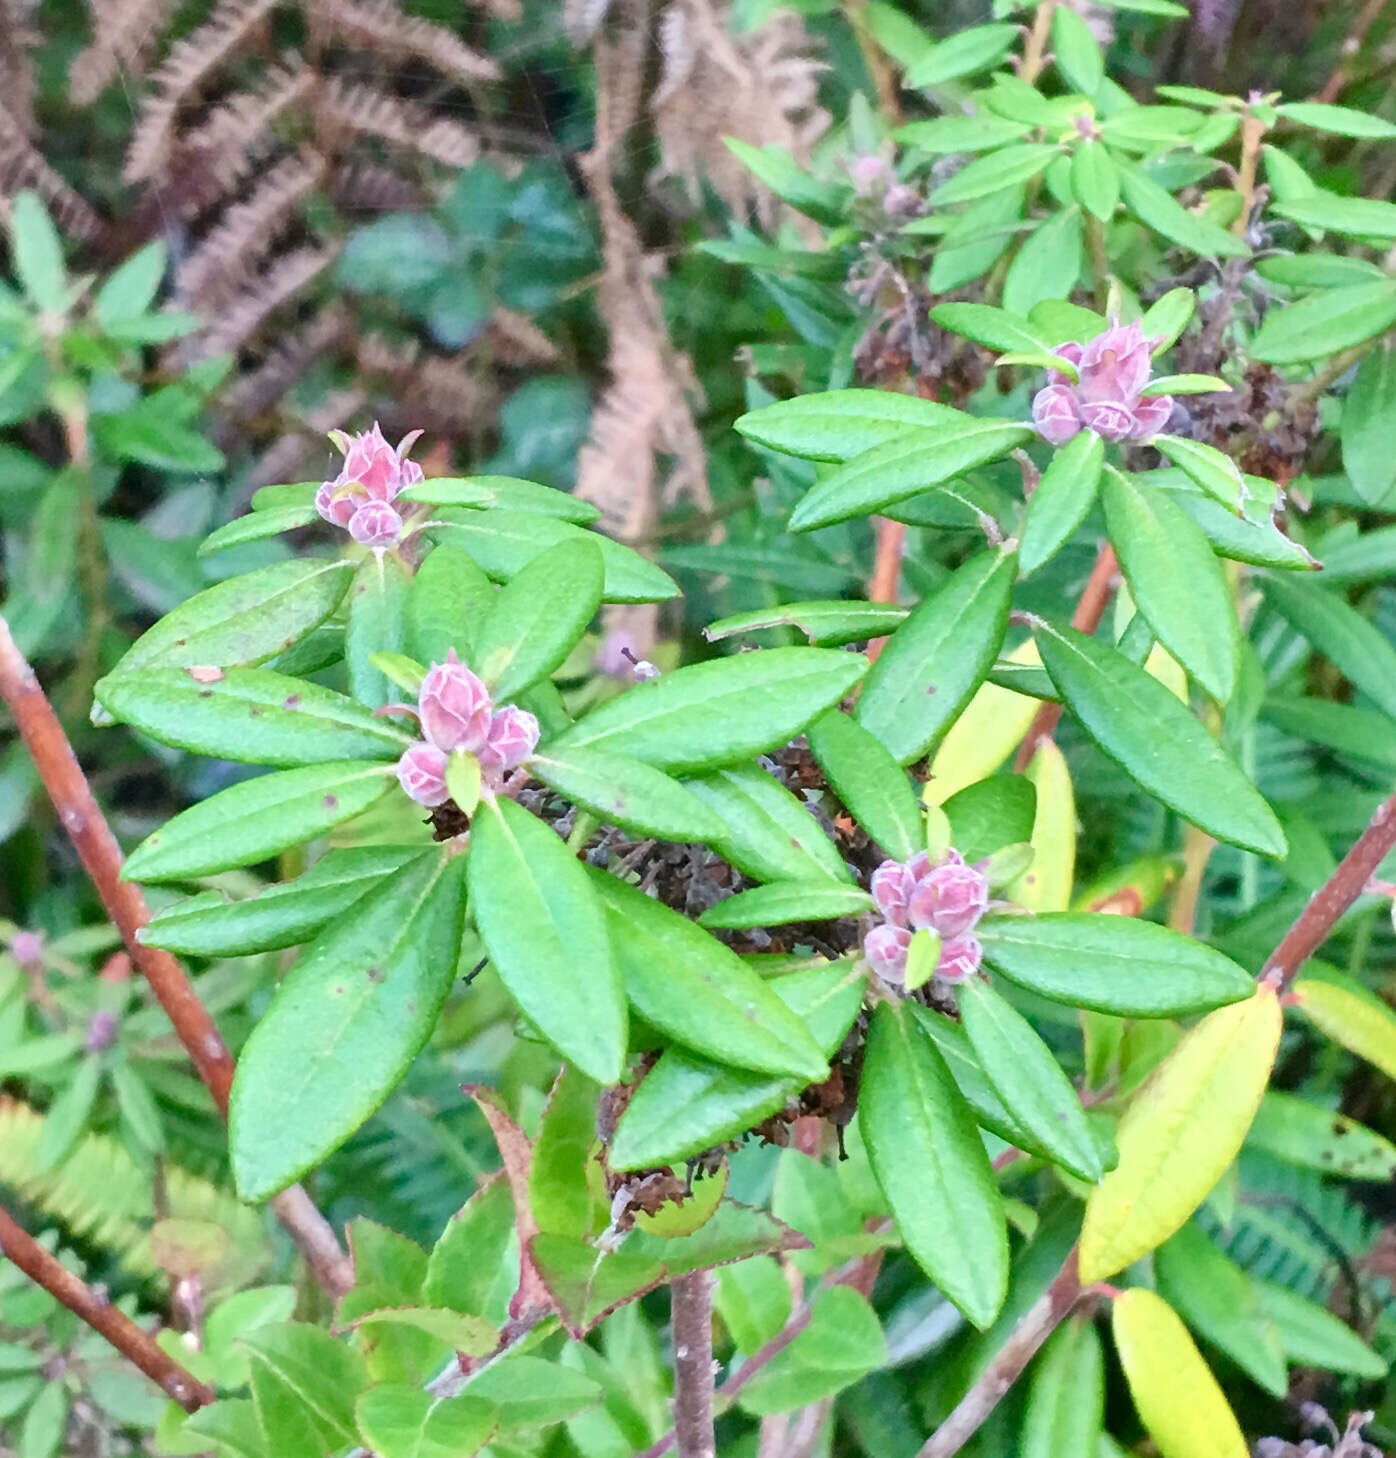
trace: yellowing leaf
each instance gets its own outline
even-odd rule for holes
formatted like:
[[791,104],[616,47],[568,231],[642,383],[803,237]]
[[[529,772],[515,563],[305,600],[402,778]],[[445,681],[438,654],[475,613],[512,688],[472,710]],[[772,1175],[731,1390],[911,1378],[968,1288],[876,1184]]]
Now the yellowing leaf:
[[1392,1078],[1396,1078],[1396,1012],[1370,994],[1320,979],[1305,977],[1296,982],[1293,988],[1293,998],[1305,1014],[1321,1031]]
[[1067,910],[1070,905],[1076,853],[1076,815],[1070,773],[1064,756],[1053,740],[1044,739],[1038,746],[1027,770],[1027,778],[1036,786],[1037,796],[1031,841],[1035,854],[1031,867],[1008,887],[1004,895],[1036,912]]
[[1201,1356],[1181,1320],[1161,1297],[1146,1289],[1136,1288],[1121,1292],[1112,1305],[1112,1334],[1137,1410],[1163,1458],[1247,1458],[1248,1447],[1235,1418],[1217,1382]]
[[[994,772],[1010,756],[1030,726],[1040,704],[1039,700],[984,682],[946,734],[932,760],[929,786],[939,804],[960,790]],[[1029,638],[1005,658],[1008,662],[1039,668],[1041,662],[1035,641]]]
[[1214,1010],[1189,1031],[1136,1094],[1117,1131],[1118,1164],[1093,1192],[1087,1203],[1080,1253],[1081,1278],[1085,1284],[1112,1276],[1171,1237],[1203,1201],[1234,1158],[1255,1115],[1273,1064],[1281,1026],[1280,1006],[1272,988],[1263,984],[1249,1000]]

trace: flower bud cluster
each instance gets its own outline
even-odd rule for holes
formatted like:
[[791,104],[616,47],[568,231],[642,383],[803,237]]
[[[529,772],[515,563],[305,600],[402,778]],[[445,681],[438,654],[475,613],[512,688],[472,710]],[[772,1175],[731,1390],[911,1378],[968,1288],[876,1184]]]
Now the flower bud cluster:
[[906,863],[885,860],[871,876],[870,890],[883,920],[864,937],[864,952],[873,971],[887,982],[900,983],[905,980],[907,957],[914,932],[925,928],[940,937],[940,952],[934,976],[947,983],[961,983],[978,969],[983,952],[972,932],[988,905],[988,880],[979,867],[969,866],[958,852],[950,848],[934,865],[923,851]]
[[405,457],[420,433],[414,430],[395,447],[389,445],[376,422],[372,429],[352,437],[337,432],[334,438],[344,453],[344,464],[335,479],[322,484],[315,498],[315,507],[322,518],[346,529],[358,544],[380,550],[393,546],[401,535],[404,520],[394,504],[401,490],[424,479],[421,466]]
[[497,789],[508,772],[516,768],[533,753],[539,738],[539,726],[535,715],[511,705],[495,709],[485,684],[461,662],[451,649],[444,664],[433,664],[420,685],[417,712],[425,742],[414,743],[402,754],[396,770],[400,784],[411,799],[432,809],[445,803],[450,796],[445,778],[450,754],[463,750],[478,758],[484,784]]
[[1076,384],[1063,371],[1047,370],[1048,383],[1032,401],[1033,423],[1039,434],[1052,445],[1064,445],[1084,427],[1110,442],[1149,438],[1164,429],[1175,404],[1170,396],[1141,397],[1151,373],[1151,346],[1137,321],[1127,326],[1113,326],[1083,345],[1073,342],[1060,345],[1053,352],[1078,368]]

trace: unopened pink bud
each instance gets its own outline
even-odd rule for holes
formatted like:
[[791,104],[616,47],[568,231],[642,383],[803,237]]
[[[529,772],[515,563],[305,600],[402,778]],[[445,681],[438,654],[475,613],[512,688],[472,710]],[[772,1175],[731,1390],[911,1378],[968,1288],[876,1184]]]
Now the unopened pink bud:
[[12,936],[9,948],[11,954],[19,965],[27,970],[33,970],[41,966],[43,946],[43,933],[27,930],[18,930]]
[[1135,423],[1134,415],[1129,406],[1115,401],[1083,401],[1080,406],[1081,421],[1085,426],[1106,441],[1117,442],[1130,438],[1134,431]]
[[906,928],[884,923],[872,929],[864,939],[863,948],[866,959],[876,975],[889,982],[904,982],[908,950],[912,933]]
[[479,753],[479,759],[482,769],[506,771],[516,768],[531,756],[537,745],[540,734],[538,721],[534,715],[515,706],[506,706],[493,714],[486,743]]
[[1032,402],[1032,413],[1034,426],[1043,439],[1054,445],[1061,445],[1072,439],[1081,429],[1081,419],[1075,395],[1068,385],[1047,385],[1035,395]]
[[1144,439],[1154,436],[1165,429],[1172,414],[1175,402],[1172,396],[1163,395],[1143,398],[1134,405],[1132,413],[1134,418],[1132,438]]
[[100,1053],[113,1045],[119,1030],[119,1023],[116,1014],[112,1010],[102,1009],[94,1013],[89,1021],[84,1043],[84,1051],[90,1054]]
[[321,484],[315,498],[315,508],[323,519],[341,527],[348,527],[350,520],[358,508],[367,498],[360,492],[342,490],[337,480]]
[[482,681],[457,658],[452,648],[445,664],[432,666],[420,686],[418,704],[422,730],[429,742],[447,753],[459,749],[478,754],[484,747],[490,735],[492,711],[490,696]]
[[977,869],[947,859],[919,881],[910,897],[908,911],[909,923],[915,928],[931,928],[947,941],[962,936],[977,923],[987,906],[988,888],[986,878]]
[[341,475],[342,480],[352,480],[361,484],[370,499],[389,502],[397,493],[400,471],[400,464],[397,452],[391,447],[383,436],[376,421],[370,431],[363,432],[353,438],[346,453]]
[[878,909],[886,920],[900,926],[906,926],[909,901],[916,886],[916,878],[907,866],[894,860],[886,860],[873,873],[870,880],[870,890]]
[[960,983],[978,971],[982,958],[982,947],[973,935],[965,935],[943,942],[934,977],[948,983]]
[[355,510],[349,522],[348,529],[351,536],[359,545],[380,549],[390,547],[396,543],[402,531],[402,518],[394,508],[385,501],[369,500]]
[[1148,341],[1144,338],[1139,322],[1125,326],[1116,326],[1106,330],[1087,343],[1082,350],[1078,364],[1079,376],[1078,392],[1082,401],[1128,401],[1137,396],[1147,383],[1151,372],[1151,359]]
[[405,750],[398,762],[396,772],[400,784],[409,797],[417,803],[432,808],[442,805],[449,797],[445,777],[448,755],[434,745],[417,742]]
[[[1075,341],[1069,341],[1055,347],[1051,352],[1079,369],[1084,347]],[[1073,382],[1072,377],[1066,373],[1048,368],[1047,373],[1048,384],[1070,386]]]

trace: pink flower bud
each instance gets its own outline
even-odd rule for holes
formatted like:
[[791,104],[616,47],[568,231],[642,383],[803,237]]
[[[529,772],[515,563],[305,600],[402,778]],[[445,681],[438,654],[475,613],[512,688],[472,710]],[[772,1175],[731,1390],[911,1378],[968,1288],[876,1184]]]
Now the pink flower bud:
[[1072,439],[1081,429],[1081,419],[1075,395],[1069,385],[1053,384],[1045,387],[1034,396],[1032,403],[1033,424],[1042,438],[1054,445],[1061,445]]
[[1127,326],[1114,326],[1085,344],[1080,356],[1078,393],[1081,401],[1132,401],[1147,384],[1151,369],[1150,349],[1139,324],[1135,322]]
[[342,481],[359,481],[370,500],[389,501],[395,497],[399,488],[400,465],[399,456],[382,435],[379,425],[375,422],[371,430],[353,437],[346,452],[341,474]]
[[[1083,346],[1072,340],[1055,347],[1052,352],[1079,368],[1083,350]],[[1047,369],[1048,385],[1072,386],[1073,382],[1070,376],[1060,371]]]
[[1128,405],[1116,401],[1103,400],[1081,402],[1080,413],[1083,424],[1104,440],[1116,442],[1130,438],[1135,428],[1134,414]]
[[1145,439],[1158,434],[1166,428],[1174,407],[1173,397],[1165,395],[1138,399],[1132,410],[1134,421],[1132,438]]
[[347,527],[357,508],[367,499],[360,491],[341,491],[339,481],[324,482],[317,492],[314,504],[318,513],[323,519],[341,527]]
[[943,942],[935,973],[936,978],[948,983],[960,983],[978,971],[982,958],[982,947],[973,935],[965,935]]
[[462,749],[478,754],[484,747],[490,734],[492,706],[489,694],[481,680],[462,664],[451,648],[445,664],[432,666],[420,685],[418,707],[423,733],[428,741],[444,752]]
[[99,1053],[111,1047],[116,1040],[119,1029],[119,1023],[116,1013],[107,1009],[101,1009],[94,1013],[89,1021],[84,1043],[84,1051],[90,1054]]
[[958,861],[947,859],[918,882],[909,899],[908,920],[915,929],[925,927],[935,930],[944,940],[954,939],[969,931],[982,916],[988,901],[987,881],[979,871]]
[[380,549],[390,547],[398,541],[402,527],[402,518],[394,508],[385,501],[369,500],[355,510],[349,522],[348,529],[351,536],[359,545]]
[[479,760],[483,770],[511,771],[531,756],[538,743],[540,731],[535,715],[514,706],[507,706],[492,714],[486,745],[479,751]]
[[849,163],[849,175],[857,195],[861,197],[875,196],[883,192],[895,182],[895,174],[890,163],[885,157],[874,154],[857,156]]
[[902,982],[905,977],[906,961],[912,933],[905,927],[882,924],[872,929],[865,937],[863,947],[865,957],[876,975],[889,982]]
[[445,777],[448,755],[433,745],[419,742],[410,746],[399,759],[396,771],[400,784],[409,797],[419,804],[433,808],[443,804],[449,797]]
[[9,947],[10,953],[21,967],[27,970],[37,969],[42,965],[43,933],[27,930],[18,930],[12,936]]
[[898,926],[906,926],[909,901],[916,886],[916,878],[907,866],[894,860],[886,860],[871,875],[870,890],[878,909],[886,920]]

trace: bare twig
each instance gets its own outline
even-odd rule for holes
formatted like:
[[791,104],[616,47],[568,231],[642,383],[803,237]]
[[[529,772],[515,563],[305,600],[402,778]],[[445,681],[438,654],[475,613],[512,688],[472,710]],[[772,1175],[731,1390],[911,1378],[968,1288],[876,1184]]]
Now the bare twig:
[[1369,0],[1357,16],[1340,49],[1340,61],[1314,99],[1318,101],[1330,103],[1336,101],[1349,80],[1351,64],[1360,51],[1368,32],[1386,6],[1389,0]]
[[[120,879],[123,855],[60,723],[34,673],[16,645],[4,619],[0,615],[0,696],[10,711],[65,830],[132,959],[147,980],[220,1111],[225,1117],[235,1061],[182,965],[170,953],[144,945],[137,935],[150,917],[141,889]],[[334,1295],[352,1286],[352,1269],[328,1223],[300,1188],[295,1186],[272,1201],[273,1210],[308,1261],[318,1280]]]
[[4,1209],[0,1207],[0,1253],[109,1342],[189,1413],[214,1401],[217,1394],[169,1356],[152,1337],[101,1294],[64,1267],[59,1260],[24,1231]]
[[[903,523],[887,518],[877,518],[875,522],[876,537],[874,567],[869,583],[868,594],[869,601],[896,603],[899,597],[901,567],[906,538],[906,528]],[[874,662],[887,642],[886,636],[869,641],[866,656]]]
[[1257,169],[1261,146],[1267,127],[1265,122],[1248,106],[1242,117],[1240,165],[1238,170],[1237,187],[1241,205],[1231,231],[1239,238],[1244,239],[1249,228],[1255,204]]
[[714,1278],[709,1270],[701,1270],[678,1277],[670,1285],[675,1371],[675,1432],[679,1458],[715,1458],[715,1440],[713,1422],[714,1374],[711,1331]]

